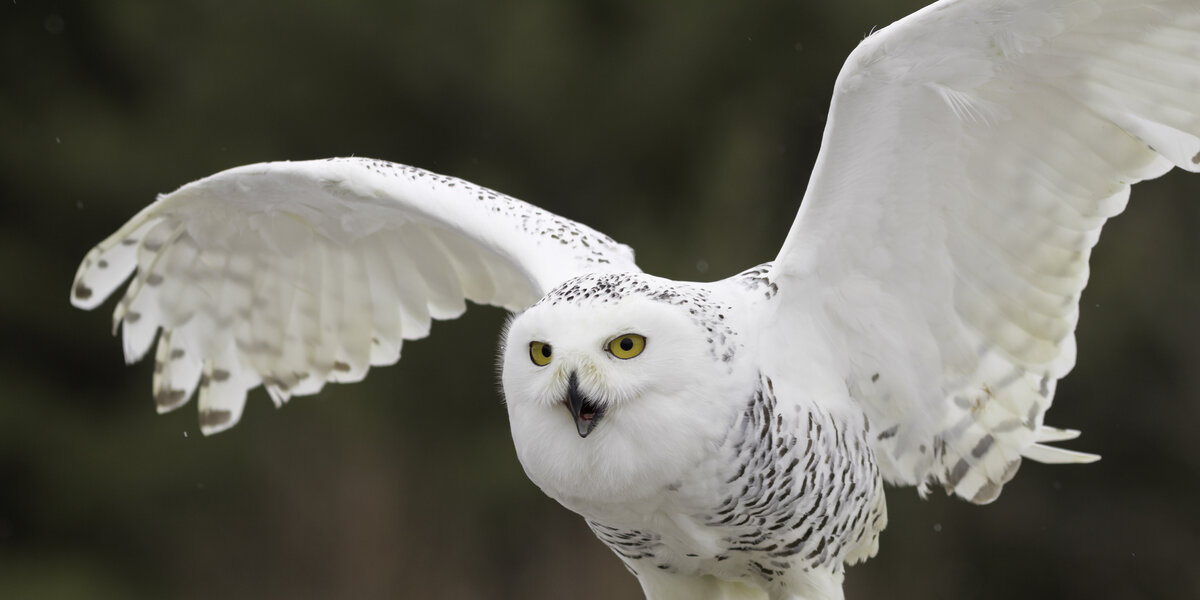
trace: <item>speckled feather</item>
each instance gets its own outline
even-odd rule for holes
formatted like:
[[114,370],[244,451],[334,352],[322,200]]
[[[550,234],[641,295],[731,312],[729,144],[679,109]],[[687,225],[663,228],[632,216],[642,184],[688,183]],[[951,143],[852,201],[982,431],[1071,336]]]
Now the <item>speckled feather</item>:
[[[876,555],[879,535],[888,523],[882,483],[870,450],[869,424],[861,414],[847,422],[818,405],[778,400],[772,379],[760,375],[759,382],[711,458],[662,493],[681,496],[681,504],[695,506],[688,517],[714,534],[707,543],[669,538],[623,523],[606,523],[602,517],[588,519],[588,524],[599,539],[625,560],[635,574],[658,571],[688,574],[711,574],[728,581],[752,582],[755,586],[782,595],[810,590],[818,583],[809,581],[808,572],[829,573],[839,582],[845,564],[854,564]],[[712,495],[714,480],[724,492]]]
[[[734,308],[718,301],[707,287],[696,285],[685,285],[669,280],[648,277],[635,273],[602,273],[582,275],[569,280],[552,290],[534,305],[547,305],[572,304],[576,305],[617,303],[632,295],[684,309],[695,326],[704,331],[712,359],[728,363],[734,356],[738,346],[736,338],[738,334],[726,320],[726,314]],[[761,283],[754,278],[761,272],[761,267],[732,278],[751,290]]]
[[403,341],[428,335],[431,319],[453,319],[465,311],[465,299],[520,311],[568,276],[587,271],[636,271],[632,250],[589,228],[480,186],[408,166],[368,159],[348,158],[319,161],[266,163],[235,168],[187,185],[163,196],[90,252],[81,265],[72,288],[72,303],[83,308],[95,307],[133,273],[133,277],[114,314],[114,331],[120,327],[127,361],[134,362],[146,353],[161,327],[152,392],[160,412],[179,408],[199,389],[200,427],[207,434],[236,425],[248,390],[262,383],[278,405],[295,395],[316,394],[327,381],[348,382],[362,380],[370,366],[395,363]]
[[[529,475],[545,492],[585,517],[596,536],[613,550],[643,582],[649,596],[656,597],[655,580],[665,578],[716,578],[713,589],[728,585],[782,596],[832,593],[839,588],[844,566],[873,556],[887,521],[882,479],[873,460],[869,423],[863,413],[847,403],[812,396],[796,389],[791,376],[781,388],[760,366],[760,354],[770,352],[768,336],[746,334],[769,326],[779,305],[778,288],[767,276],[773,265],[767,263],[714,283],[677,282],[638,273],[585,274],[563,283],[515,320],[506,338],[522,352],[527,330],[554,344],[564,335],[555,320],[577,321],[574,314],[593,314],[591,327],[616,333],[628,326],[648,334],[647,344],[667,348],[666,369],[682,353],[675,338],[657,332],[666,327],[694,343],[686,371],[658,374],[670,398],[659,398],[657,389],[642,389],[636,401],[640,405],[667,405],[666,412],[683,409],[711,427],[691,426],[676,412],[677,426],[652,434],[634,434],[632,443],[613,433],[625,423],[600,424],[576,460],[572,446],[551,455],[530,449],[529,439],[545,440],[562,410],[551,404],[548,422],[537,420],[526,435],[522,416],[532,409],[526,387],[541,387],[542,369],[506,364],[505,384],[518,452]],[[641,478],[635,473],[605,482],[596,465],[621,461],[621,457],[663,455],[664,451],[696,457],[680,461],[666,482],[651,491],[628,491],[632,504],[596,498],[570,475],[585,470],[607,490],[620,489],[624,480]],[[613,419],[643,407],[627,406],[611,379],[636,380],[619,360],[561,358],[571,372],[600,372],[588,396],[603,399]],[[588,353],[588,343],[581,348],[562,343],[555,353]],[[657,370],[662,357],[645,357]],[[639,425],[654,420],[638,414]],[[707,402],[721,407],[707,412]],[[659,314],[674,315],[670,324]],[[689,588],[691,594],[712,592]]]

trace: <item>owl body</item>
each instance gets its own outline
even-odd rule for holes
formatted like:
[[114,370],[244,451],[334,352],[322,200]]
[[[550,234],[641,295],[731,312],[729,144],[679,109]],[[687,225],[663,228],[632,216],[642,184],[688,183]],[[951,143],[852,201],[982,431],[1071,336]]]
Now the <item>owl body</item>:
[[[565,283],[512,322],[506,337],[503,380],[517,453],[529,477],[548,495],[586,518],[593,531],[639,578],[650,597],[721,598],[729,594],[830,595],[840,590],[842,564],[873,556],[886,516],[881,480],[870,449],[867,418],[846,401],[790,391],[792,383],[812,370],[810,363],[778,367],[779,374],[762,371],[764,346],[776,345],[771,326],[778,288],[767,279],[768,264],[716,283],[683,285],[643,274],[588,275]],[[572,426],[573,414],[568,405],[572,386],[596,412],[595,425],[584,434]],[[609,346],[629,333],[644,337],[644,347],[636,356],[622,358]],[[550,357],[532,355],[535,345],[550,345]]]

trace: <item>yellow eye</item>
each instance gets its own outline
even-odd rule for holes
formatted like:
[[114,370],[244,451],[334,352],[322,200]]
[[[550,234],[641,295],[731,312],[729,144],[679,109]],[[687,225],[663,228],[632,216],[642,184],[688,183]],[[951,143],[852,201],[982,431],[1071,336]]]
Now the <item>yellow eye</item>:
[[551,345],[541,342],[530,342],[530,356],[533,363],[538,366],[547,366],[551,361],[552,353],[552,349]]
[[637,334],[629,333],[617,337],[610,341],[608,345],[608,350],[616,357],[622,359],[629,359],[637,356],[643,352],[646,344],[646,340],[644,336]]

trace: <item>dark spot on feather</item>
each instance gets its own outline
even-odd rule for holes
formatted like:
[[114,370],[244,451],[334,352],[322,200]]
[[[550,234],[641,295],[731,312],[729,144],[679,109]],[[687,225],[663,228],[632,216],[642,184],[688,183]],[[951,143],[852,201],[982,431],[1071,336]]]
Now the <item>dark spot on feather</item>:
[[960,459],[955,465],[953,469],[947,473],[947,486],[952,489],[952,488],[956,487],[969,470],[970,466],[964,459]]
[[1021,428],[1023,424],[1021,420],[1016,418],[1012,418],[1003,422],[996,426],[991,428],[992,433],[1004,433]]
[[101,269],[106,269],[109,265],[108,261],[106,260],[102,259],[98,261],[97,266]]
[[175,360],[182,358],[185,354],[185,351],[179,348],[171,350],[170,355],[170,359]]
[[156,273],[151,273],[146,279],[146,284],[152,286],[156,286],[160,285],[163,281],[163,277]]
[[989,480],[986,484],[981,487],[971,500],[972,503],[979,504],[984,504],[992,502],[998,497],[1002,486]]
[[993,435],[988,434],[981,439],[972,451],[972,455],[976,458],[980,458],[985,455],[990,448],[994,441]]
[[224,410],[208,410],[199,412],[199,423],[201,427],[218,427],[229,423],[232,419],[232,415],[230,411]]
[[825,547],[826,543],[826,538],[821,538],[816,548],[813,552],[806,556],[806,559],[813,559],[823,551]]
[[888,439],[892,437],[897,433],[899,427],[899,423],[883,431],[878,434],[877,439],[881,441]]
[[344,372],[348,372],[352,369],[346,362],[336,361],[333,365],[333,369],[337,371]]
[[160,407],[169,409],[177,406],[186,399],[187,391],[180,389],[163,388],[154,397],[156,404]]
[[223,369],[215,369],[212,373],[212,380],[216,382],[221,382],[227,380],[230,376],[230,371]]
[[94,292],[88,287],[81,282],[76,285],[74,292],[75,296],[80,299],[87,299],[91,297]]
[[271,387],[285,393],[289,391],[291,387],[288,383],[273,375],[269,375],[263,379],[264,386]]

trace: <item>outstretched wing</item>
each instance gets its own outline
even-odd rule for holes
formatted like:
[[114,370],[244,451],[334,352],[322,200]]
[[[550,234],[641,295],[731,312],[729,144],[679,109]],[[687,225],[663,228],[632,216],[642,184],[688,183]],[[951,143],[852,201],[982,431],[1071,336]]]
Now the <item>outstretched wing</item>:
[[152,392],[161,413],[185,404],[198,386],[201,429],[206,433],[221,431],[238,422],[248,390],[262,383],[278,405],[292,396],[317,393],[327,381],[348,382],[362,379],[370,366],[396,363],[403,341],[426,336],[432,319],[452,319],[465,312],[465,299],[518,311],[528,306],[563,279],[588,271],[637,271],[631,250],[597,231],[483,187],[411,167],[371,159],[343,158],[317,161],[263,163],[234,168],[197,181],[161,197],[87,254],[77,273],[70,298],[75,306],[93,309],[136,271],[114,314],[114,332],[121,327],[126,361],[138,361],[149,349],[160,327]]
[[947,0],[933,5],[867,38],[850,56],[837,81],[822,148],[800,210],[772,274],[787,308],[818,319],[847,357],[844,370],[852,395],[868,413],[882,471],[893,483],[939,483],[963,497],[981,503],[994,499],[1024,457],[1045,462],[1083,462],[1096,457],[1039,445],[1078,434],[1042,425],[1058,380],[1074,366],[1079,297],[1087,281],[1089,254],[1105,221],[1124,209],[1132,183],[1161,175],[1173,166],[1200,171],[1200,5],[1193,0]]

